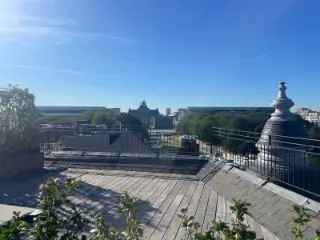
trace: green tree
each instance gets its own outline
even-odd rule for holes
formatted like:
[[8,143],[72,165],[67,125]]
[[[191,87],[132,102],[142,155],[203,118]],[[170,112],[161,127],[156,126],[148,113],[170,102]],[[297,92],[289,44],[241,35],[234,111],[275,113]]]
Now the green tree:
[[28,89],[21,89],[15,86],[10,85],[8,89],[1,95],[0,100],[0,151],[12,152],[29,151],[37,150],[39,147],[39,129],[37,124],[37,120],[39,116],[39,114],[35,106],[34,99],[35,101],[34,95],[29,93]]
[[96,125],[103,124],[108,125],[106,126],[111,126],[116,123],[117,119],[117,118],[112,112],[108,111],[97,111],[99,112],[94,112],[92,115],[92,123]]
[[245,131],[262,131],[262,128],[268,118],[270,114],[269,112],[242,112],[238,113],[230,112],[216,112],[218,113],[204,114],[189,114],[187,118],[183,119],[181,123],[178,125],[177,130],[179,134],[195,135],[201,140],[205,142],[211,143],[215,145],[219,145],[224,146],[226,150],[231,152],[245,154],[249,149],[251,153],[255,153],[257,151],[255,147],[254,143],[248,143],[244,141],[240,141],[231,137],[229,138],[221,131],[212,128],[215,127],[225,129],[233,129]]

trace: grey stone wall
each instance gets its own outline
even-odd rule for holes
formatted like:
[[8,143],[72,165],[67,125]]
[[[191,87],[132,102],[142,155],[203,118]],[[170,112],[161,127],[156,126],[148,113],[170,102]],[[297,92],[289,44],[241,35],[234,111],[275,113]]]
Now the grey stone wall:
[[30,153],[24,153],[14,154],[4,153],[0,153],[0,179],[8,179],[33,172],[38,171],[39,171],[43,168],[44,164],[44,160],[42,154],[41,154],[37,152],[34,152]]

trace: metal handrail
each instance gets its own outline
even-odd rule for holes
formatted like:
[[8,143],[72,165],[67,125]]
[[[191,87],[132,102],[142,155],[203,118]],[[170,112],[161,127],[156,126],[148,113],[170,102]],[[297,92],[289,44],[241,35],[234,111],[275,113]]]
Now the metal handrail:
[[[282,135],[270,134],[271,137],[278,137],[292,139],[302,140],[311,141],[319,142],[320,144],[320,139],[307,138],[301,137],[295,137]],[[230,132],[234,131],[237,132],[248,133],[256,135],[261,135],[261,133],[252,131],[248,131],[236,129],[229,129],[217,127],[212,127],[210,128],[215,129],[227,131],[232,131]]]

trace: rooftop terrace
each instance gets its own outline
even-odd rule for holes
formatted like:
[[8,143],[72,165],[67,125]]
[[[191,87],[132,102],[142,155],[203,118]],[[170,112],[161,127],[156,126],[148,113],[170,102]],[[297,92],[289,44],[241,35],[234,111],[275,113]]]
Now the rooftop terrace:
[[28,207],[35,207],[39,185],[49,177],[70,177],[78,179],[81,183],[79,191],[71,199],[83,209],[87,217],[91,218],[102,212],[108,222],[121,227],[122,222],[116,210],[116,206],[121,193],[125,191],[139,199],[139,218],[144,228],[144,239],[181,239],[185,233],[178,218],[178,214],[182,208],[188,208],[188,214],[193,215],[200,224],[202,230],[208,229],[210,222],[214,219],[230,222],[233,217],[229,207],[233,198],[246,200],[252,204],[250,209],[252,217],[246,216],[246,222],[257,232],[259,237],[266,239],[290,239],[293,214],[291,210],[293,204],[301,204],[313,211],[313,219],[305,232],[307,236],[320,226],[320,219],[318,215],[320,210],[320,204],[295,193],[286,190],[271,183],[267,183],[263,180],[253,175],[221,162],[211,162],[196,175],[161,173],[154,173],[138,171],[133,171],[97,169],[81,169],[71,168],[63,170],[48,171],[36,178],[21,179],[14,182],[0,184],[1,193],[0,203],[7,204],[16,204]]

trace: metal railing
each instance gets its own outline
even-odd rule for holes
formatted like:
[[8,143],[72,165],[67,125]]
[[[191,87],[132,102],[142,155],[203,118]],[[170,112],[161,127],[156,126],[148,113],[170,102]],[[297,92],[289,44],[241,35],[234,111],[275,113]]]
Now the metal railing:
[[267,141],[259,141],[260,137],[260,133],[254,132],[212,127],[212,142],[214,142],[213,155],[218,156],[223,159],[232,161],[236,166],[253,171],[259,175],[279,184],[312,198],[320,200],[320,140],[304,138],[296,138],[287,136],[273,135],[268,136]]
[[63,147],[61,143],[41,143],[40,146],[40,152],[44,154],[44,155],[49,154],[52,152],[59,151],[61,151]]
[[100,142],[93,137],[96,135],[91,135],[92,138],[90,142],[90,136],[70,136],[72,143],[68,144],[58,143],[60,142],[48,143],[42,143],[40,146],[41,152],[47,155],[53,152],[59,152],[63,151],[68,152],[83,152],[80,154],[85,155],[86,153],[94,152],[112,156],[123,156],[127,155],[138,156],[151,156],[159,158],[164,158],[168,157],[172,158],[179,157],[202,158],[208,159],[213,152],[213,145],[209,143],[206,143],[196,139],[185,136],[180,136],[173,132],[172,133],[160,132],[150,132],[146,133],[136,132],[125,131],[120,133],[112,134],[101,138]]

